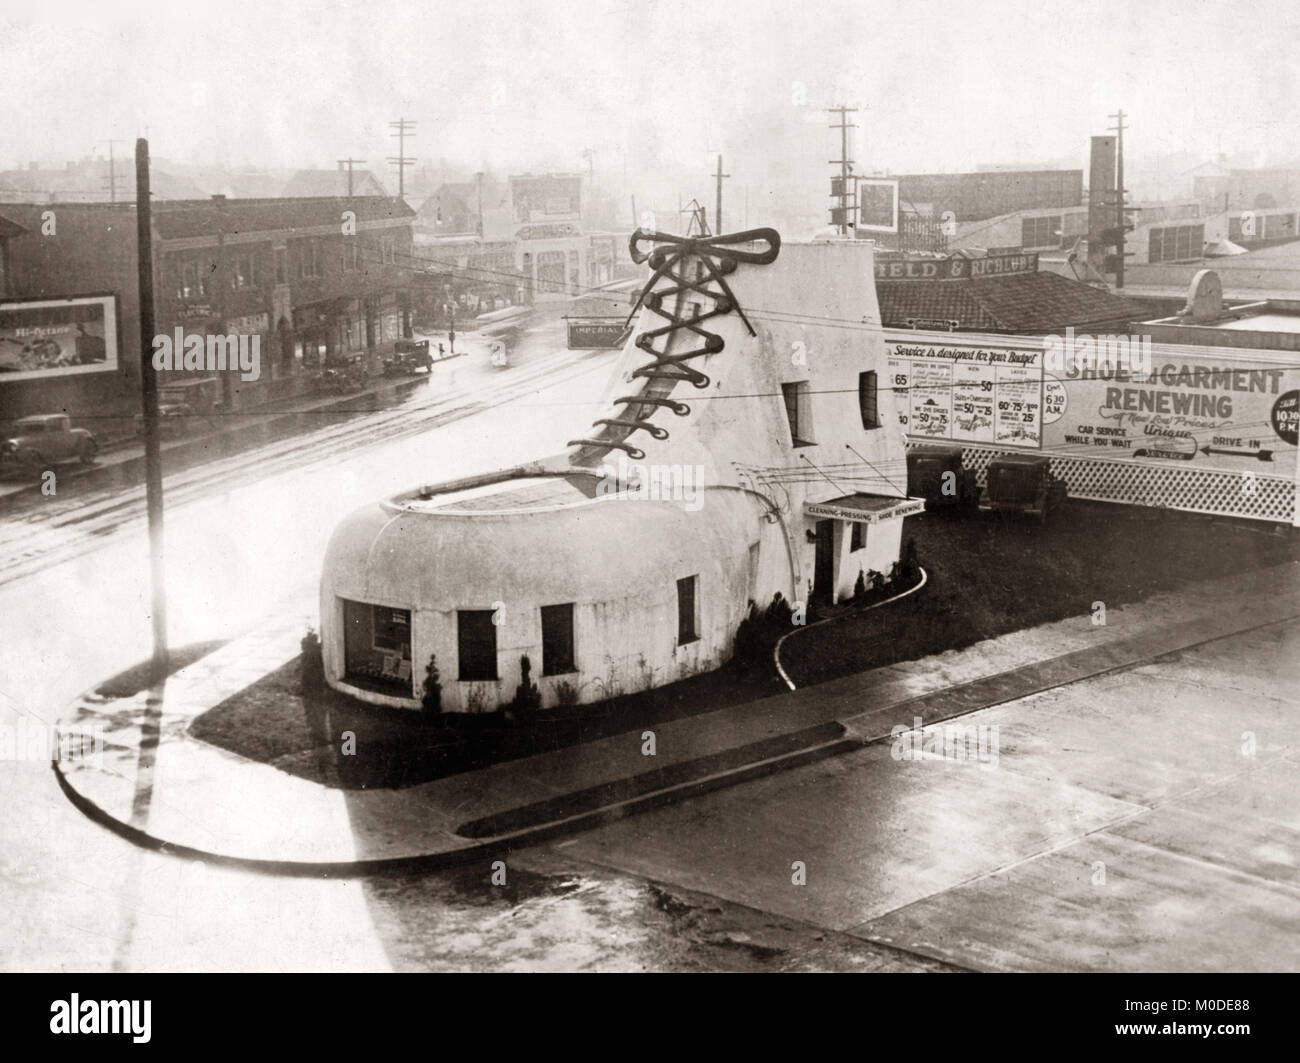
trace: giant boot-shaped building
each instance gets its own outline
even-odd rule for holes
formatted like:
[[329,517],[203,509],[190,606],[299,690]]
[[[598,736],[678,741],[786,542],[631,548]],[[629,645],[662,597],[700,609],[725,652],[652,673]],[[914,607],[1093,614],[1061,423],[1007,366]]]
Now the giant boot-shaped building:
[[860,574],[888,573],[899,556],[902,519],[922,506],[906,497],[904,437],[895,409],[876,298],[871,244],[844,240],[783,246],[775,230],[762,229],[711,238],[638,232],[631,240],[633,258],[649,267],[631,336],[611,377],[604,416],[591,426],[577,426],[566,452],[509,469],[423,487],[365,507],[342,521],[329,543],[321,585],[321,632],[328,684],[366,702],[420,709],[431,657],[437,661],[441,712],[493,711],[513,702],[526,672],[540,711],[645,690],[717,668],[730,658],[741,620],[779,595],[799,612],[815,597],[830,601],[852,594]]

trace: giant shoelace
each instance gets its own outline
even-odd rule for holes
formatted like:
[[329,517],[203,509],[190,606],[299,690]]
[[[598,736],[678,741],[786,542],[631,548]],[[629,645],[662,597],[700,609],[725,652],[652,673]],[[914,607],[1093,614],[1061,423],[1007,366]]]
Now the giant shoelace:
[[[677,382],[684,380],[701,389],[709,386],[710,377],[685,363],[693,358],[720,352],[726,346],[722,337],[701,327],[706,320],[736,311],[751,335],[757,335],[724,279],[742,263],[769,264],[778,257],[781,236],[769,227],[722,235],[689,237],[637,230],[628,242],[632,260],[638,264],[649,261],[653,273],[629,315],[629,324],[643,305],[667,320],[667,324],[638,334],[634,344],[655,359],[634,370],[630,376],[669,382],[659,395],[651,394],[653,382],[639,394],[619,397],[612,401],[623,406],[622,415],[593,421],[593,427],[604,426],[605,432],[600,437],[571,440],[565,445],[624,450],[634,461],[645,457],[645,451],[625,441],[638,429],[659,440],[668,438],[668,430],[648,420],[658,407],[667,407],[680,417],[690,414],[689,404],[668,397]],[[678,309],[691,303],[680,296],[693,292],[711,299],[713,308],[689,317],[665,307],[665,302]],[[694,334],[704,341],[700,348],[670,355],[676,332],[683,330]],[[767,250],[755,251],[733,246],[760,241],[767,243]],[[642,239],[658,246],[645,253],[638,246]],[[653,346],[658,338],[666,336],[662,353]],[[673,283],[656,288],[665,278]]]

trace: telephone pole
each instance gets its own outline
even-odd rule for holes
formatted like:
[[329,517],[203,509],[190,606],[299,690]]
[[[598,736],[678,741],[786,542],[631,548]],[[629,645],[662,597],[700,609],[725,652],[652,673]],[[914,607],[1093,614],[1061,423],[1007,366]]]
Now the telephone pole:
[[1125,114],[1121,108],[1117,113],[1108,116],[1116,120],[1116,126],[1112,128],[1117,134],[1117,158],[1115,188],[1117,242],[1116,267],[1116,289],[1122,289],[1124,285],[1125,245],[1125,234],[1127,226],[1125,203],[1123,138]]
[[722,172],[722,156],[720,153],[717,157],[717,167],[714,175],[716,183],[716,191],[714,227],[717,234],[721,234],[723,230],[722,219],[722,180],[731,176]]
[[337,160],[340,166],[346,166],[347,178],[347,198],[353,197],[353,166],[356,164],[363,164],[367,161],[350,158]]
[[849,176],[854,161],[848,157],[847,131],[857,126],[846,122],[848,113],[856,113],[858,109],[841,105],[827,109],[828,114],[839,114],[839,125],[833,124],[829,128],[841,130],[841,146],[840,159],[830,160],[830,164],[840,166],[840,177],[832,180],[832,198],[840,200],[838,209],[832,209],[832,223],[837,225],[841,235],[848,235],[852,221],[850,214],[855,205],[853,201],[856,197],[849,189]]
[[141,398],[144,427],[146,494],[151,580],[151,621],[153,637],[152,682],[158,682],[167,672],[169,654],[168,649],[163,542],[163,507],[157,379],[152,359],[155,322],[149,150],[147,139],[136,140],[135,154],[136,176],[137,270],[140,339]]
[[110,139],[106,141],[109,147],[109,158],[110,164],[108,189],[110,192],[110,203],[116,203],[116,185],[115,162],[115,155],[113,149],[115,144],[121,142],[120,139]]
[[405,140],[408,135],[414,135],[415,122],[400,118],[395,122],[389,122],[390,128],[397,131],[389,135],[399,139],[399,154],[395,157],[388,157],[387,161],[397,166],[399,174],[399,197],[404,197],[404,172],[407,165],[414,165],[415,159],[405,156]]

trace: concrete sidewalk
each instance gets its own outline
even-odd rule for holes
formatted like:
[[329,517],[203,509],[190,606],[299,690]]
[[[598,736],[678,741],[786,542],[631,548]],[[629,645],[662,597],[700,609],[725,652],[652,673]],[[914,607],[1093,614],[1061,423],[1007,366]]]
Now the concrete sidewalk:
[[101,759],[65,760],[54,765],[65,792],[87,815],[143,845],[287,873],[359,873],[394,864],[436,866],[506,850],[878,741],[918,717],[927,724],[1139,663],[1205,642],[1300,617],[1300,566],[1290,564],[1184,588],[1134,606],[1110,609],[1105,626],[1094,626],[1088,615],[1005,636],[958,651],[883,668],[774,697],[668,722],[655,727],[657,756],[643,757],[640,730],[395,790],[333,790],[195,740],[186,730],[192,719],[294,658],[312,605],[222,647],[152,690],[124,700],[83,696],[65,722],[84,727],[104,726],[107,746]]

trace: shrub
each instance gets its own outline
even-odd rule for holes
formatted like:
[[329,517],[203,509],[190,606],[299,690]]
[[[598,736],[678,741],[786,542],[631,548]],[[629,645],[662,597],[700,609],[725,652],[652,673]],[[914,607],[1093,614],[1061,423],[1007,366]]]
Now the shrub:
[[429,715],[438,715],[441,710],[441,693],[440,674],[436,664],[436,655],[431,655],[426,668],[426,678],[422,695],[422,710]]
[[773,600],[766,610],[765,619],[770,623],[782,628],[786,628],[790,626],[794,610],[779,591],[774,594]]
[[518,718],[531,719],[540,707],[541,697],[538,685],[530,680],[531,664],[529,657],[525,654],[520,657],[521,680],[511,707]]
[[755,604],[751,601],[746,615],[739,624],[734,641],[734,657],[745,663],[753,663],[761,659],[764,653],[766,642],[762,632],[763,619],[758,614]]
[[865,600],[867,592],[867,588],[864,573],[860,568],[853,592],[853,597],[856,604],[862,604]]
[[313,628],[309,628],[300,642],[301,656],[301,683],[304,694],[317,694],[325,687],[323,664],[323,652],[319,636]]
[[903,577],[909,585],[920,579],[920,566],[917,556],[916,539],[910,536],[905,545],[901,566]]

